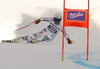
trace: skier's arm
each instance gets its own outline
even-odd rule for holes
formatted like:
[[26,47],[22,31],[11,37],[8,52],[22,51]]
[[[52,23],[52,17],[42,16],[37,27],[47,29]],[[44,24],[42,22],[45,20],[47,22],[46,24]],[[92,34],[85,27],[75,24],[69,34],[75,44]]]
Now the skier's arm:
[[33,23],[37,24],[42,21],[47,21],[48,22],[52,20],[52,18],[48,17],[42,17],[39,19],[35,20],[35,22]]
[[[72,42],[69,37],[65,29],[64,31],[64,37],[67,39],[68,43],[68,44],[72,44]],[[61,29],[61,30],[63,34],[63,29]]]
[[42,17],[38,20],[43,21],[51,21],[53,19],[50,17]]
[[[67,33],[65,29],[64,32],[64,36],[67,40],[69,37]],[[63,33],[63,29],[61,29],[62,34]]]

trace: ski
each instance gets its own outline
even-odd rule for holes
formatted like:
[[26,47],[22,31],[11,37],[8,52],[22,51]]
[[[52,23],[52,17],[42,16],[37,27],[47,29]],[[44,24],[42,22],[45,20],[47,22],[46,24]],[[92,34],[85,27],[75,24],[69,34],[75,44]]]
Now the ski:
[[10,40],[2,40],[2,43],[12,43],[12,41]]

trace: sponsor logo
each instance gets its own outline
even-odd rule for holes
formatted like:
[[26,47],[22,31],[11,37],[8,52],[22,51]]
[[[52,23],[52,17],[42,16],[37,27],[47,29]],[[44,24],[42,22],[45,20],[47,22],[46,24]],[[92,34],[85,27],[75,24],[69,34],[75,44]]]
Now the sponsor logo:
[[76,20],[81,21],[85,21],[85,15],[86,17],[85,12],[79,11],[68,11],[67,20]]

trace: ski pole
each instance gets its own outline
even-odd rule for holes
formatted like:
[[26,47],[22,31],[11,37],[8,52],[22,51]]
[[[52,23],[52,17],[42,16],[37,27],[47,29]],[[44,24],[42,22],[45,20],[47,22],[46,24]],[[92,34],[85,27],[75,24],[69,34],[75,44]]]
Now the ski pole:
[[25,28],[29,26],[35,22],[33,22],[29,24],[16,30],[14,31],[17,31]]

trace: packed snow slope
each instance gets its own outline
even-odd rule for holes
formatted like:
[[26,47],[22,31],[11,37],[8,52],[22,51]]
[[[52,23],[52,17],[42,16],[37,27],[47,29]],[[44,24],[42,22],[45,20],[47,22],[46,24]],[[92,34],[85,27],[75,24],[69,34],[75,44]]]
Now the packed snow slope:
[[60,68],[67,69],[65,68],[70,69],[100,69],[100,58],[99,51],[100,53],[100,48],[93,49],[93,47],[90,47],[89,57],[89,61],[86,61],[86,46],[85,44],[81,44],[81,43],[69,45],[68,46],[67,42],[65,46],[64,61],[60,60],[62,59],[61,55],[62,57],[61,46],[61,42],[56,40],[57,41],[49,42],[51,43],[47,43],[43,42],[45,43],[31,44],[27,44],[26,42],[16,43],[1,43],[0,46],[0,69],[52,69],[50,68],[55,69],[62,69]]

